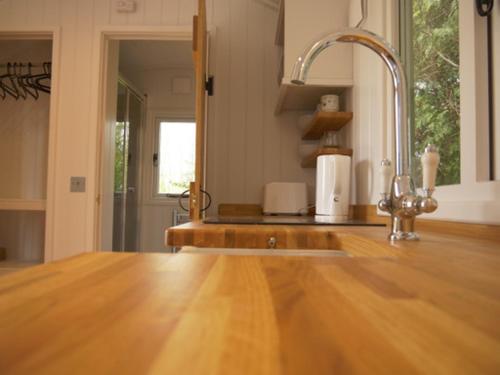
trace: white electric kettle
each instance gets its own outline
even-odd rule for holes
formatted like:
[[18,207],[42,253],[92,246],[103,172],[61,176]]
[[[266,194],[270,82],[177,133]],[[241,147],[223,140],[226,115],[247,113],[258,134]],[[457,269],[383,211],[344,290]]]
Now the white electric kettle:
[[351,157],[344,155],[320,155],[317,159],[316,194],[316,215],[315,220],[323,222],[334,222],[343,221],[348,220],[351,171]]

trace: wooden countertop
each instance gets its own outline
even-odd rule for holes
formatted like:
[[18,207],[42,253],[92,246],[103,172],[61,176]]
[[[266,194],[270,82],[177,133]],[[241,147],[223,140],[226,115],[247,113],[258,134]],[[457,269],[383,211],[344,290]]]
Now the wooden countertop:
[[355,228],[343,231],[348,246],[363,248],[355,257],[324,257],[244,256],[194,254],[129,254],[91,253],[0,277],[0,373],[15,373],[172,374],[341,374],[345,373],[390,374],[455,374],[500,373],[500,242],[422,233],[423,241],[390,246],[384,241],[385,231],[380,228]]
[[[390,224],[384,228],[370,227],[318,225],[250,224],[208,224],[201,222],[192,222],[168,228],[165,233],[165,245],[176,247],[189,246],[226,248],[251,248],[260,249],[269,247],[269,238],[275,238],[275,248],[282,249],[319,249],[352,250],[353,255],[381,254],[393,248],[387,246],[387,237],[390,231]],[[491,225],[458,223],[424,220],[416,220],[416,229],[426,246],[430,244],[439,243],[448,240],[469,246],[471,238],[475,244],[477,238],[487,239],[500,245],[500,226]],[[373,216],[368,218],[367,222],[384,223],[388,222],[388,217]],[[417,242],[409,246],[419,246]]]

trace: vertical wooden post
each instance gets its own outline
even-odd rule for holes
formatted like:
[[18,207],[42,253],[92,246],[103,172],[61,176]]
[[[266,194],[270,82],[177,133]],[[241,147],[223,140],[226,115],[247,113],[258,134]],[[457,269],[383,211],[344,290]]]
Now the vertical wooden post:
[[190,184],[190,216],[191,220],[199,220],[201,217],[201,211],[203,203],[203,196],[201,192],[202,186],[204,179],[204,145],[205,123],[206,89],[206,60],[207,38],[206,11],[205,0],[198,0],[198,15],[194,16],[193,21],[193,57],[195,66],[196,94],[196,111],[195,115],[196,125],[196,144],[195,167],[195,181]]

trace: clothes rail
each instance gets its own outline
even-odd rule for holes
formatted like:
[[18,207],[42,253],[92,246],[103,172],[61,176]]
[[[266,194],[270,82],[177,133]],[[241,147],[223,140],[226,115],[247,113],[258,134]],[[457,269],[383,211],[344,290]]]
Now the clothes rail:
[[36,100],[40,97],[40,92],[50,94],[51,70],[51,62],[38,63],[24,62],[2,62],[0,65],[0,98],[3,100],[10,97],[16,100],[32,98]]

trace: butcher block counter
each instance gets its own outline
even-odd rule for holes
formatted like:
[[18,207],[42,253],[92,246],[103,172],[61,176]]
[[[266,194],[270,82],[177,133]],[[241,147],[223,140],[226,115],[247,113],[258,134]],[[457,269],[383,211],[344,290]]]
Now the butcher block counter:
[[345,256],[245,256],[183,253],[173,254],[91,253],[0,277],[0,374],[145,374],[414,374],[500,374],[500,242],[494,239],[487,240],[422,232],[421,242],[390,245],[385,241],[386,228],[344,228],[336,236]]

